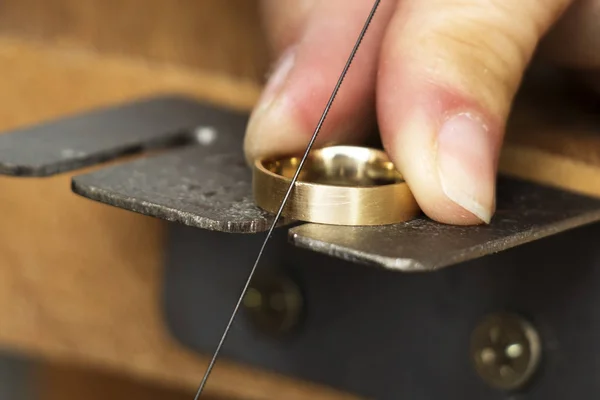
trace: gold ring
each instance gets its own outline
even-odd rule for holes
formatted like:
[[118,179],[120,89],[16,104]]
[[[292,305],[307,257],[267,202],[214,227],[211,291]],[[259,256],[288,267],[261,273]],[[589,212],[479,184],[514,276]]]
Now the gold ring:
[[[353,146],[333,146],[311,151],[297,180],[282,214],[285,218],[301,221],[337,225],[383,225],[407,221],[418,215],[420,211],[416,201],[404,179],[383,151],[369,148]],[[263,158],[255,161],[253,172],[253,189],[254,199],[257,206],[271,213],[277,212],[300,162],[300,157],[285,157],[283,158]]]

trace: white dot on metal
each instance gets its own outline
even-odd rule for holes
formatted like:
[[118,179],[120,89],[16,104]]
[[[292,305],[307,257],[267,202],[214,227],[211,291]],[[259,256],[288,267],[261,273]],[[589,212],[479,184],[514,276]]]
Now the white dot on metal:
[[505,351],[507,356],[513,359],[520,357],[523,353],[523,349],[522,345],[516,343],[508,346]]
[[217,132],[214,128],[210,127],[198,127],[194,132],[196,139],[200,144],[205,145],[210,145],[216,140],[217,136]]

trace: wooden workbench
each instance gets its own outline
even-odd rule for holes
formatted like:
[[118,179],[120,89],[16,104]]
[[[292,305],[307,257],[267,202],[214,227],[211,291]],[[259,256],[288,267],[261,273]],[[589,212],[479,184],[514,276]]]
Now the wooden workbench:
[[[160,308],[164,225],[161,221],[85,200],[70,193],[70,175],[43,179],[0,178],[0,346],[17,350],[43,359],[80,364],[169,386],[192,390],[203,373],[207,360],[184,348],[168,335]],[[100,105],[163,92],[180,92],[238,109],[249,110],[258,97],[267,63],[267,53],[260,34],[253,0],[185,0],[177,2],[166,0],[4,0],[0,5],[0,131]],[[600,195],[600,143],[582,145],[588,158],[580,159],[577,151],[566,154],[554,148],[537,146],[535,142],[521,140],[507,148],[504,169],[543,181],[548,168],[573,168],[562,185],[585,191],[594,186]],[[208,391],[232,399],[270,399],[273,392],[283,399],[349,399],[355,397],[224,361],[216,368]],[[573,178],[579,171],[587,171],[586,182]]]

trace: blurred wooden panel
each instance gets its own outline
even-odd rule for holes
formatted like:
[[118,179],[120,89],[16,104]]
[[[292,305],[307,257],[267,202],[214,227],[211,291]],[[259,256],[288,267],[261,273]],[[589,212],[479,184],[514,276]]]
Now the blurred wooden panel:
[[1,0],[0,5],[0,34],[38,40],[51,44],[70,44],[105,53],[116,53],[213,71],[255,81],[261,80],[267,64],[266,48],[260,28],[256,0]]
[[[68,175],[50,178],[23,180],[0,178],[0,345],[19,349],[37,356],[99,366],[121,374],[165,385],[194,389],[208,360],[189,351],[170,337],[161,315],[161,291],[164,224],[160,221],[82,199],[70,193]],[[266,57],[259,35],[254,0],[1,0],[0,5],[0,131],[100,105],[163,92],[180,92],[238,109],[250,109],[258,97]],[[345,394],[232,363],[222,359],[213,373],[209,393],[237,399],[334,400],[355,398]],[[584,186],[600,192],[600,184],[594,184],[600,175],[600,162],[579,156],[592,148],[586,143],[562,155],[569,168],[556,161],[556,154],[535,142],[507,147],[502,168],[532,179],[557,178],[566,187]],[[568,129],[559,134],[574,146],[581,141]]]
[[261,87],[250,81],[204,71],[188,69],[120,56],[112,56],[94,52],[84,51],[76,47],[56,47],[20,40],[7,39],[0,36],[0,131],[106,104],[163,92],[177,92],[186,94],[236,109],[249,110],[258,98]]
[[[42,364],[33,375],[34,392],[38,400],[103,400],[107,399],[114,400],[191,400],[195,393],[154,385],[145,381],[137,381],[113,374],[85,369],[79,369],[74,366],[47,364]],[[225,400],[224,398],[206,397],[206,400]]]

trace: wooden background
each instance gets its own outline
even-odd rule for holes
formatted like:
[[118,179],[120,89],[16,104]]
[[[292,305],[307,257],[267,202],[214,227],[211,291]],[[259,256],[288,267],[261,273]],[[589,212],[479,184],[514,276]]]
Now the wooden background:
[[[82,199],[70,193],[68,174],[45,179],[17,179],[0,176],[0,345],[55,363],[66,363],[67,367],[43,367],[40,371],[40,386],[48,388],[48,399],[81,399],[86,388],[94,388],[93,394],[106,387],[108,398],[134,398],[130,383],[118,383],[128,377],[146,384],[134,385],[146,400],[162,386],[187,393],[195,388],[208,361],[183,348],[169,336],[162,319],[160,304],[164,226],[163,222]],[[256,1],[247,0],[1,0],[0,5],[0,131],[101,105],[161,92],[180,92],[236,109],[249,110],[256,100],[269,62],[256,11]],[[563,128],[547,136],[546,129],[525,124],[503,153],[502,170],[516,175],[592,194],[600,194],[600,143],[597,137]],[[208,389],[217,398],[241,399],[286,399],[349,399],[355,397],[224,361],[218,364]],[[109,379],[115,389],[111,394],[105,375],[95,377],[75,366],[94,368],[122,378]],[[569,137],[567,149],[555,145]]]

